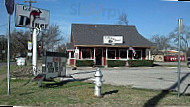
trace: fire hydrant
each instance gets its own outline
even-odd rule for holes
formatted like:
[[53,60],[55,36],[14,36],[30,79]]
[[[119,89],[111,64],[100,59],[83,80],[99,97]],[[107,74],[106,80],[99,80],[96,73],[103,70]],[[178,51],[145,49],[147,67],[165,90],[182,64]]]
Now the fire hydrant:
[[102,82],[105,80],[102,79],[103,75],[99,68],[97,68],[97,69],[94,76],[95,76],[94,82],[95,84],[95,90],[94,95],[97,97],[101,97],[101,90]]

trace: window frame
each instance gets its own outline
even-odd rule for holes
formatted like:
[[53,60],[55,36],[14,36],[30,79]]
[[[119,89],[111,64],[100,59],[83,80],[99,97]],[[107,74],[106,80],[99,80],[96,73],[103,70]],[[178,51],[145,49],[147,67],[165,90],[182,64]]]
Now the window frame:
[[142,60],[142,53],[142,49],[139,49],[139,50],[135,50],[136,54],[138,52],[136,51],[140,51],[141,53],[141,58],[140,59],[136,59],[134,58],[134,54],[132,52],[132,59],[135,60]]
[[[108,49],[107,52],[107,59],[110,60],[116,60],[116,49]],[[115,51],[115,58],[114,59],[110,59],[108,56],[108,52],[111,51]]]
[[[119,59],[122,60],[128,60],[128,53],[128,49],[119,49]],[[126,57],[127,56],[126,58],[121,58],[120,55],[121,51],[126,51],[126,55],[127,53]]]
[[[75,51],[74,51],[70,51],[70,59],[75,59]],[[72,52],[73,52],[73,58],[72,56]]]
[[[89,48],[85,49],[81,49],[81,59],[84,60],[82,59],[87,60],[93,60],[92,56],[92,52],[93,50]],[[83,58],[83,50],[90,50],[90,58]]]

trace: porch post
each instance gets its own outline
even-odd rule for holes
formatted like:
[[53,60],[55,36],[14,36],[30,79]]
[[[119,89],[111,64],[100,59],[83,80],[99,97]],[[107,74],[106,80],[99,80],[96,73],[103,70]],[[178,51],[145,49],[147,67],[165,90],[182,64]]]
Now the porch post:
[[149,51],[149,60],[151,60],[151,51]]
[[96,60],[95,51],[95,47],[94,49],[94,64],[96,64]]
[[78,47],[76,47],[77,53],[76,51],[77,55],[75,59],[77,59],[75,60],[79,59],[79,52]]
[[75,52],[74,57],[75,57],[74,62],[75,67],[76,65],[76,60],[77,60],[79,55],[78,48],[76,47],[75,51],[74,54]]
[[68,61],[68,65],[70,65],[71,53],[71,51],[69,51],[69,56]]
[[108,57],[107,52],[107,46],[106,49],[106,66],[104,67],[108,67],[107,60],[107,55]]
[[127,59],[128,61],[129,50],[127,48]]

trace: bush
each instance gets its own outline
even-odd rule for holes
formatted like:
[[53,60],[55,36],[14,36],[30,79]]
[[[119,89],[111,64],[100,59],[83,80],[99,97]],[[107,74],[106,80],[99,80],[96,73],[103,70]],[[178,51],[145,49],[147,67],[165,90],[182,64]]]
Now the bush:
[[145,66],[152,67],[153,65],[153,60],[128,60],[128,63],[130,67],[136,67]]
[[126,65],[126,61],[116,60],[108,60],[107,63],[108,63],[108,67],[121,67]]
[[92,60],[76,60],[76,66],[79,67],[86,67],[93,66],[94,65],[94,61]]

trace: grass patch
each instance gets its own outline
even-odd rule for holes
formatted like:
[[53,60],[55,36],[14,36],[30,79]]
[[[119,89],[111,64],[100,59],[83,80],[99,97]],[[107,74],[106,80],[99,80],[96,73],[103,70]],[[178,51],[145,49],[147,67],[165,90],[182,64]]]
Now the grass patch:
[[85,82],[78,81],[58,83],[50,82],[43,82],[42,87],[39,88],[37,85],[37,82],[33,82],[26,85],[23,85],[29,81],[30,80],[26,79],[20,80],[22,79],[11,80],[11,95],[9,96],[6,95],[6,79],[2,81],[1,80],[0,87],[0,105],[8,105],[31,106],[72,106],[126,106],[138,106],[149,105],[156,105],[160,106],[167,105],[190,105],[190,99],[188,95],[181,96],[178,100],[176,92],[166,92],[150,90],[142,89],[131,88],[130,86],[115,86],[104,84],[102,88],[102,94],[105,95],[101,98],[97,98],[93,96],[94,90],[94,84]]
[[[0,70],[0,75],[3,74],[7,73],[7,66],[3,66],[5,67],[1,67]],[[10,71],[14,71],[14,70],[22,68],[20,66],[12,65],[10,67]]]

